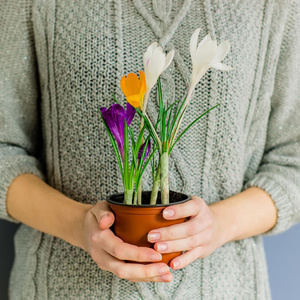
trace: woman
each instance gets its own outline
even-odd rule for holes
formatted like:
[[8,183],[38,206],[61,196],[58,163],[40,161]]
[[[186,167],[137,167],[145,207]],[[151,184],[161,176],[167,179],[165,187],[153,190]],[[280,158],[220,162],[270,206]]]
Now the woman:
[[[184,299],[271,299],[261,234],[277,234],[286,230],[298,220],[300,215],[299,180],[299,108],[299,5],[295,1],[231,1],[225,2],[164,0],[160,1],[72,1],[16,0],[1,3],[2,34],[1,53],[1,108],[0,157],[1,173],[0,192],[1,218],[26,224],[21,226],[15,238],[16,256],[10,283],[10,299]],[[118,82],[122,76],[142,69],[142,55],[151,42],[158,40],[165,50],[176,49],[175,61],[162,77],[164,95],[170,102],[182,97],[190,75],[191,65],[188,49],[189,37],[198,26],[204,35],[209,32],[215,40],[229,39],[232,47],[225,61],[236,69],[227,73],[210,70],[195,91],[189,113],[197,115],[219,102],[223,104],[189,132],[174,149],[170,164],[170,184],[172,189],[196,195],[190,202],[163,212],[166,218],[189,217],[189,221],[178,227],[158,229],[149,233],[149,240],[156,243],[154,249],[138,248],[122,242],[110,230],[114,217],[103,199],[122,188],[113,151],[97,112],[97,106],[110,106],[113,94],[122,97]],[[159,262],[161,252],[187,251],[172,261],[170,268]],[[157,111],[154,94],[147,109],[153,117]],[[154,261],[147,265],[125,263],[123,260]],[[151,180],[145,175],[145,190],[150,188]]]

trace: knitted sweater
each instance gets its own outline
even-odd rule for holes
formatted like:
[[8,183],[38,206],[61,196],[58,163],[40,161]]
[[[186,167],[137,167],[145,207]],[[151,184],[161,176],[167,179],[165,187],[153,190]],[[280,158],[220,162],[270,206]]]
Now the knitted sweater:
[[[278,220],[276,226],[266,234],[283,232],[298,221],[300,216],[300,100],[300,50],[300,6],[298,0],[214,0],[193,1],[189,0],[90,0],[86,1],[72,0],[2,0],[0,12],[0,171],[0,217],[14,222],[7,214],[5,200],[8,186],[17,175],[24,173],[36,174],[69,197],[80,202],[93,204],[106,198],[109,194],[122,191],[122,183],[114,153],[97,110],[98,106],[112,105],[112,94],[124,101],[118,82],[123,75],[142,70],[142,55],[152,41],[158,41],[166,51],[176,49],[174,61],[161,77],[164,96],[170,103],[184,96],[191,72],[191,60],[189,54],[189,39],[195,28],[202,27],[202,37],[208,33],[218,41],[228,39],[233,47],[223,62],[236,68],[232,72],[209,71],[197,87],[181,128],[201,113],[218,103],[222,103],[193,127],[174,148],[170,160],[170,189],[200,196],[209,204],[232,196],[251,186],[260,187],[270,194],[278,210]],[[28,227],[22,224],[15,237],[16,256],[10,282],[10,299],[208,299],[271,299],[262,237],[258,236],[225,244],[206,258],[197,260],[181,270],[172,271],[174,278],[171,283],[134,283],[121,279],[106,271],[99,269],[88,253],[61,240]],[[153,91],[148,108],[149,116],[154,119],[158,111],[157,97]],[[151,171],[147,170],[144,177],[144,189],[151,189]]]

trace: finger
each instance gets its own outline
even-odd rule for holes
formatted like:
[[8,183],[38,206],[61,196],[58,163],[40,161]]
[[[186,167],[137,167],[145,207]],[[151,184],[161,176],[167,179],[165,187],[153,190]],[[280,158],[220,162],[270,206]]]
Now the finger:
[[100,235],[96,235],[97,243],[107,252],[113,256],[120,260],[128,260],[142,262],[149,262],[160,261],[162,258],[161,254],[151,248],[145,247],[140,247],[123,242],[120,238],[116,237],[111,230],[104,230]]
[[107,201],[99,201],[97,204],[92,207],[90,211],[94,216],[96,220],[99,225],[100,229],[104,230],[108,228],[113,224],[115,219],[114,215],[110,209],[109,205]]
[[165,274],[170,273],[170,269],[169,268],[166,264],[162,263],[157,263],[145,265],[138,264],[124,263],[119,263],[115,265],[113,269],[113,273],[120,278],[125,279],[129,279],[129,280],[134,278],[137,281],[150,281],[155,278],[163,276]]
[[100,221],[99,222],[99,227],[102,231],[103,230],[110,228],[113,224],[115,219],[114,220],[114,215],[109,213],[101,217]]
[[166,219],[173,219],[186,218],[191,216],[195,216],[200,213],[200,212],[202,208],[203,204],[205,204],[204,200],[199,197],[193,196],[192,195],[192,199],[184,203],[167,207],[163,211],[163,217]]
[[166,274],[153,277],[145,279],[133,278],[135,279],[130,279],[130,281],[135,282],[150,282],[148,281],[155,282],[169,282],[171,281],[173,277],[171,273],[169,272],[170,273],[166,273]]
[[177,257],[173,259],[170,263],[171,268],[175,270],[184,268],[185,267],[197,259],[205,257],[202,245],[192,250],[188,251]]
[[180,224],[177,224],[170,226],[152,230],[148,233],[148,237],[147,237],[149,242],[166,241],[181,239],[193,236],[198,234],[204,230],[209,224],[208,223],[207,225],[205,220],[199,220],[201,219],[196,217]]
[[165,276],[171,280],[170,275],[164,276],[163,275],[170,273],[170,268],[164,263],[155,263],[143,265],[144,264],[125,263],[108,254],[104,257],[107,262],[105,264],[109,266],[106,268],[120,278],[125,279],[137,281],[144,281],[161,280],[158,278],[162,277],[161,279],[166,280]]
[[173,241],[163,242],[156,243],[154,246],[154,249],[161,253],[169,253],[183,251],[191,250],[201,245],[203,245],[209,242],[210,240],[209,236],[207,235],[200,234],[187,238]]
[[97,264],[101,269],[109,271],[113,273],[119,277],[125,279],[132,281],[143,281],[168,282],[172,280],[172,275],[169,268],[166,264],[162,263],[157,263],[149,265],[145,265],[129,263],[126,263],[115,258],[108,253],[104,251],[98,251],[99,257],[93,258]]

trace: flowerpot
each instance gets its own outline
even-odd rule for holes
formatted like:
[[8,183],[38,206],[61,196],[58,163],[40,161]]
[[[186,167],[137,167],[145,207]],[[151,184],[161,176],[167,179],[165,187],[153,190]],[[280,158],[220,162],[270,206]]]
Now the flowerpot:
[[[191,199],[190,196],[180,193],[170,191],[170,203],[166,205],[160,203],[160,192],[158,196],[158,200],[156,205],[149,205],[150,201],[151,191],[146,191],[142,193],[142,205],[133,205],[123,204],[123,194],[115,194],[109,197],[108,200],[110,207],[115,216],[115,221],[112,229],[116,236],[120,237],[124,242],[143,247],[149,247],[153,248],[154,244],[147,241],[147,235],[151,230],[169,226],[185,222],[187,218],[183,218],[174,220],[167,220],[163,218],[162,211],[168,206],[180,204],[185,202]],[[177,256],[178,256],[183,252],[170,253],[162,254],[162,259],[161,261],[169,265],[170,261]]]

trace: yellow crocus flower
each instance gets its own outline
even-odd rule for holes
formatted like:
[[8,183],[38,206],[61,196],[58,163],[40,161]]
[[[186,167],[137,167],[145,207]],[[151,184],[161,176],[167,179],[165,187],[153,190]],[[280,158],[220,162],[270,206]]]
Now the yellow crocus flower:
[[146,89],[145,73],[143,71],[139,71],[139,74],[140,80],[137,75],[133,73],[129,73],[127,77],[124,75],[121,80],[120,83],[122,91],[124,94],[128,103],[132,105],[133,107],[138,108],[142,110],[143,106],[144,97]]

